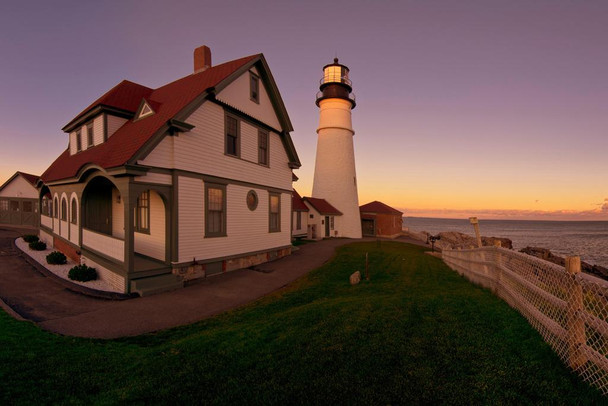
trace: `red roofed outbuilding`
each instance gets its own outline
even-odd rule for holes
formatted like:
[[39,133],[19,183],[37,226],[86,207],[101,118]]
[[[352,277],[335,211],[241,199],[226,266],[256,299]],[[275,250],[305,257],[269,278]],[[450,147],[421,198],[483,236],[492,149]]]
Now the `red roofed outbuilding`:
[[363,236],[385,237],[394,238],[400,235],[402,231],[402,222],[403,212],[395,209],[379,201],[374,201],[361,206],[360,208],[362,227]]
[[304,197],[303,200],[305,204],[309,209],[308,227],[307,234],[307,239],[320,240],[324,238],[334,237],[339,233],[335,226],[335,216],[342,216],[341,212],[324,199],[309,197]]

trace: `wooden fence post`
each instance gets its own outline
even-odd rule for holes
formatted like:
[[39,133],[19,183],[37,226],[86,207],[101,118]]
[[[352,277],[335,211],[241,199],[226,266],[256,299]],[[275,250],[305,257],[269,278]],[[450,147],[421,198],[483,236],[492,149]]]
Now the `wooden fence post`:
[[581,266],[580,257],[576,256],[568,256],[566,259],[566,270],[571,277],[572,281],[572,288],[568,297],[567,320],[568,363],[571,368],[576,370],[584,365],[587,361],[582,347],[586,345],[585,323],[580,314],[584,310],[582,286],[576,280],[576,275],[581,272]]
[[476,239],[478,247],[479,248],[483,247],[482,246],[482,240],[480,234],[479,226],[477,217],[470,217],[469,219],[470,223],[474,226],[474,230],[476,235]]

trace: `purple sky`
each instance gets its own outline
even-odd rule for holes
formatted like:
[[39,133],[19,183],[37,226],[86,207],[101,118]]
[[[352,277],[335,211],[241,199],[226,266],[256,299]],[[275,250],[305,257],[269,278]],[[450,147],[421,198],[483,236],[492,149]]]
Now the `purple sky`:
[[318,114],[314,99],[323,66],[337,55],[350,69],[358,104],[353,112],[360,204],[379,199],[412,215],[495,218],[608,219],[608,28],[608,1],[352,1],[308,2],[275,1],[242,2],[222,1],[30,1],[0,2],[0,185],[17,170],[41,174],[67,145],[67,136],[60,129],[82,109],[124,78],[154,88],[191,73],[193,48],[206,43],[212,50],[214,64],[261,52],[266,56],[294,125],[293,139],[303,164],[295,187],[304,195],[311,194]]

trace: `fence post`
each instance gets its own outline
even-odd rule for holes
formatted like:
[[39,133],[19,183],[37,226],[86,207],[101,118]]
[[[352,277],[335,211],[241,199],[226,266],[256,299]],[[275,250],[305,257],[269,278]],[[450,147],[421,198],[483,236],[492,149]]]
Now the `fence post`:
[[469,219],[470,223],[474,226],[474,230],[476,235],[476,239],[478,247],[479,248],[483,247],[482,246],[482,240],[480,234],[478,221],[477,217],[470,217]]
[[567,322],[568,361],[570,367],[575,370],[583,366],[587,362],[582,348],[586,343],[585,323],[580,314],[583,310],[583,296],[582,287],[576,279],[576,275],[581,272],[581,266],[580,257],[576,256],[568,256],[566,259],[566,270],[571,277],[572,283],[572,288],[568,299]]

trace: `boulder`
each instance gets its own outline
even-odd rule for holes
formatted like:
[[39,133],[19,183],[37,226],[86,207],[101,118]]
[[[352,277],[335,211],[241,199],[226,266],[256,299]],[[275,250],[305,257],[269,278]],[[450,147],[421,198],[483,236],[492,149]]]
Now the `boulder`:
[[357,271],[350,275],[350,284],[353,285],[359,284],[361,280],[361,275],[360,271]]

